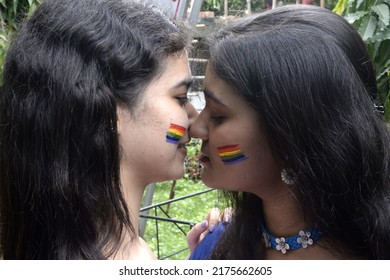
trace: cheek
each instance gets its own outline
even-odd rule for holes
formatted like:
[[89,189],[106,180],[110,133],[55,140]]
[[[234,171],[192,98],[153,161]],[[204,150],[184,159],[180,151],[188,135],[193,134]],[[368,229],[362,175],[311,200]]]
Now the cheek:
[[248,159],[248,158],[241,149],[239,145],[240,144],[231,144],[229,145],[228,145],[217,147],[217,152],[219,157],[224,165],[235,165],[240,163]]
[[[173,141],[168,141],[169,143],[176,144],[178,140],[184,137],[187,132],[188,122],[188,118],[186,113],[184,109],[177,110],[173,110],[173,107],[167,104],[166,108],[159,107],[154,109],[154,113],[149,120],[151,128],[155,133],[159,132],[160,136],[164,143],[169,137]],[[169,110],[170,107],[172,110]]]
[[243,142],[211,148],[210,152],[213,156],[212,161],[213,168],[206,173],[204,179],[205,184],[215,185],[216,187],[235,191],[239,191],[256,192],[258,188],[264,188],[274,184],[279,178],[279,165],[277,164],[270,151],[266,146],[261,146],[257,143],[248,143],[244,141]]
[[187,132],[187,126],[188,120],[187,120],[179,115],[175,115],[174,112],[169,112],[159,109],[161,110],[154,110],[155,114],[153,114],[149,120],[149,124],[145,124],[145,126],[148,126],[150,135],[154,138],[153,142],[157,145],[167,146],[168,150],[172,145],[172,147],[177,146],[179,142],[184,136]]
[[166,133],[166,142],[171,144],[178,145],[180,140],[184,137],[185,134],[187,129],[184,127],[180,125],[174,123],[170,123],[168,131]]
[[246,191],[252,192],[263,191],[269,189],[273,186],[277,185],[280,180],[280,166],[273,156],[271,152],[267,146],[259,146],[250,152],[250,158],[246,169],[244,172],[248,185],[248,190]]
[[204,169],[202,175],[203,182],[210,187],[235,191],[239,191],[246,178],[247,177],[242,175],[247,173],[251,160],[251,155],[245,151],[244,145],[240,145],[237,141],[232,140],[231,142],[225,142],[221,145],[210,146],[210,154],[211,166]]

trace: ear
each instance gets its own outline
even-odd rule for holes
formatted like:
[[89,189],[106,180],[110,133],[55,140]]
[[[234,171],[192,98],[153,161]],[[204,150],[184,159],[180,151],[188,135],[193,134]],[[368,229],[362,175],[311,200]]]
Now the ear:
[[124,116],[125,109],[123,105],[118,104],[116,109],[117,131],[118,135],[121,135],[122,130],[123,126]]
[[124,130],[128,129],[130,123],[136,119],[136,117],[132,114],[127,106],[122,104],[118,104],[116,110],[117,125],[117,129],[118,135],[121,135],[121,132],[123,135]]

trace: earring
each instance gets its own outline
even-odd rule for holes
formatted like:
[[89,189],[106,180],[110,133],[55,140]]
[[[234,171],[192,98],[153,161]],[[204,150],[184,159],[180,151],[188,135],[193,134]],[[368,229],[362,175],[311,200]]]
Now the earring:
[[296,176],[294,176],[294,172],[290,169],[282,169],[281,172],[281,179],[285,184],[289,185],[293,185],[295,182]]

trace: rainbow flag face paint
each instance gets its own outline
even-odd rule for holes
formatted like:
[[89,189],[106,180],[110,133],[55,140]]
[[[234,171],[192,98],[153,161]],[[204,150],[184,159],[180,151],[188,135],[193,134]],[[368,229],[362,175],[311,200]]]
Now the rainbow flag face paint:
[[173,124],[171,122],[169,130],[167,133],[166,138],[166,142],[171,143],[177,145],[182,137],[183,137],[187,129],[179,125]]
[[224,163],[224,165],[231,165],[245,160],[248,159],[239,148],[239,145],[229,145],[227,146],[219,147],[217,148],[219,155]]

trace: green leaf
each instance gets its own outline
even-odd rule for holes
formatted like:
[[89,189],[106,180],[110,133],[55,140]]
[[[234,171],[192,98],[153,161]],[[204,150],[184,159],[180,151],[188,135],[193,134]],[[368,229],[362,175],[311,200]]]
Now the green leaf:
[[345,19],[351,24],[352,24],[358,20],[359,20],[364,16],[368,14],[368,11],[356,11],[358,12],[347,14],[345,17]]
[[13,14],[14,18],[17,14],[18,2],[19,1],[15,0],[13,2],[13,10],[14,16]]
[[390,78],[389,74],[390,72],[390,61],[389,59],[388,64],[389,66],[385,69],[378,75],[377,76],[377,80],[381,79],[381,78],[386,76]]
[[384,105],[385,105],[385,120],[388,122],[390,122],[390,93],[389,93]]
[[376,6],[371,7],[373,8],[371,9],[377,14],[379,18],[386,26],[390,24],[389,23],[390,17],[389,6],[385,4],[380,4]]
[[390,51],[389,53],[390,47],[390,40],[384,40],[386,41],[382,41],[379,48],[378,56],[375,60],[377,63],[376,67],[378,70],[382,68],[389,67],[390,65]]
[[359,31],[360,34],[363,40],[365,41],[370,38],[374,34],[376,27],[377,21],[376,17],[372,16],[370,16],[365,18],[364,18],[360,26]]
[[381,32],[382,31],[386,31],[387,28],[388,30],[388,25],[387,25],[381,20],[379,20],[377,26],[377,30]]
[[364,0],[357,0],[356,3],[357,1],[356,6],[356,10],[360,10],[359,9]]
[[361,6],[361,9],[370,10],[372,6],[377,5],[375,4],[379,1],[377,0],[364,0],[363,3],[364,5]]
[[333,12],[337,13],[339,15],[343,15],[343,14],[346,9],[348,2],[348,0],[339,0],[336,5],[334,9],[333,8]]
[[390,39],[390,29],[386,29],[385,31],[380,31],[376,33],[366,41],[368,43],[379,42],[383,41],[388,40]]
[[34,3],[32,3],[32,6],[31,4],[28,10],[28,14],[30,14],[30,15],[34,12],[37,7],[38,6]]

